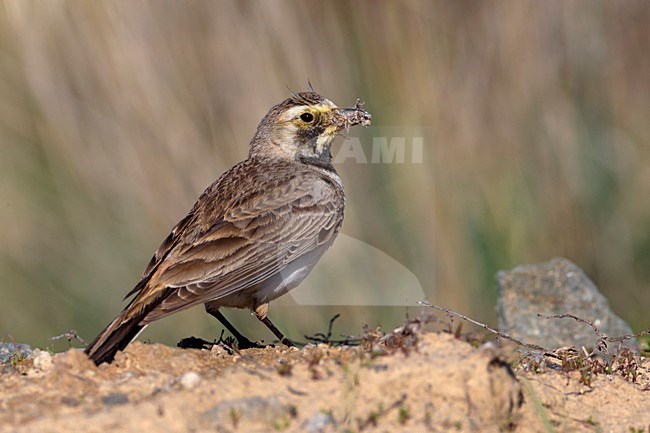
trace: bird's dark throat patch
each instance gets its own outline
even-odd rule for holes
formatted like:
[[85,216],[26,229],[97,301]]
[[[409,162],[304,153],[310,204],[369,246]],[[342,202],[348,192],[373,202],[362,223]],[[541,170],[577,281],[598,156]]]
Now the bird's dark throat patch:
[[331,152],[329,148],[325,148],[321,154],[314,156],[306,156],[302,155],[298,158],[302,163],[319,167],[324,169],[330,172],[336,172],[332,164],[332,157]]

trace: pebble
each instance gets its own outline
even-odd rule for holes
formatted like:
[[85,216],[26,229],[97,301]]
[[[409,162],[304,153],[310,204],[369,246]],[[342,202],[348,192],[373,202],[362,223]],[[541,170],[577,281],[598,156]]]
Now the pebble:
[[103,403],[108,406],[112,406],[121,405],[128,403],[128,396],[124,393],[112,393],[102,398]]
[[254,422],[271,423],[279,419],[284,415],[289,415],[287,408],[283,407],[277,398],[271,397],[254,396],[247,398],[224,400],[203,413],[201,417],[204,421],[216,426],[231,423],[234,415],[243,419]]
[[43,371],[49,370],[53,366],[52,356],[49,352],[38,349],[34,349],[34,350],[30,356],[33,360],[33,364],[34,368]]
[[218,357],[224,357],[229,356],[229,354],[227,350],[222,346],[218,344],[216,344],[212,346],[211,351],[212,354]]
[[311,433],[321,433],[326,431],[329,426],[335,427],[336,423],[334,419],[331,414],[322,412],[318,412],[305,421],[301,426],[304,431]]
[[180,378],[179,382],[183,388],[189,390],[195,388],[201,382],[201,378],[199,374],[195,372],[187,372]]

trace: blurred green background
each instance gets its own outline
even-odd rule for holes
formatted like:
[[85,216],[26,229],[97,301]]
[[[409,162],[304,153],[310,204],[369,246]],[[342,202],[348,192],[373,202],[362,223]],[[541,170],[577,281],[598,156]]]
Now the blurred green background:
[[[363,98],[375,124],[411,131],[428,127],[422,164],[342,164],[339,168],[349,196],[343,233],[383,251],[415,274],[429,300],[495,324],[495,271],[563,255],[580,265],[604,292],[617,312],[637,330],[649,327],[650,289],[650,4],[646,1],[329,1],[270,1],[248,2],[222,1],[2,1],[0,5],[0,338],[46,346],[50,337],[74,327],[88,341],[125,305],[121,298],[134,286],[154,250],[206,186],[247,154],[247,145],[261,117],[291,89],[304,91],[308,78],[320,92],[341,106]],[[292,337],[323,331],[333,313],[343,313],[335,332],[356,334],[362,324],[392,326],[402,321],[406,308],[297,306],[271,306],[270,316]],[[150,326],[143,337],[172,344],[187,335],[217,336],[218,324],[199,307]],[[322,264],[333,288],[354,291],[374,270],[347,266],[344,272],[330,262]],[[254,338],[270,339],[269,333],[245,312],[225,313]]]

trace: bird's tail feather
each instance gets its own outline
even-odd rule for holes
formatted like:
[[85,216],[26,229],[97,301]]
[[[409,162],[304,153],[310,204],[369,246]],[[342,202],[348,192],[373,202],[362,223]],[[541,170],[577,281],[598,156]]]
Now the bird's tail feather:
[[133,340],[134,340],[141,331],[146,325],[141,324],[142,317],[138,316],[125,319],[128,309],[121,313],[103,330],[99,334],[85,349],[85,352],[94,363],[98,365],[104,362],[111,362],[117,352],[122,350]]
[[167,296],[175,290],[174,288],[166,287],[164,288],[154,288],[153,292],[157,292],[157,296],[148,302],[138,302],[139,296],[131,300],[128,306],[105,328],[99,334],[84,350],[91,360],[97,365],[106,362],[110,363],[114,358],[117,352],[125,349],[128,344],[135,339],[148,323],[145,319]]

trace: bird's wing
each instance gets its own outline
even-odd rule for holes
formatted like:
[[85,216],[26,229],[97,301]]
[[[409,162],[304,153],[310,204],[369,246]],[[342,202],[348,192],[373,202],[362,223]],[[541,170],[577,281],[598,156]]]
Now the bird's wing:
[[[263,198],[259,195],[243,198],[244,205],[237,207],[238,211],[225,215],[202,234],[187,236],[186,232],[196,225],[196,216],[179,231],[178,235],[162,244],[167,246],[165,251],[156,255],[152,261],[158,260],[151,270],[133,303],[144,307],[150,302],[161,302],[157,308],[156,319],[190,306],[223,297],[261,282],[284,269],[289,263],[330,240],[336,233],[341,221],[342,198],[338,191],[323,179],[318,178],[307,189],[304,182],[288,182],[282,193]],[[177,289],[160,301],[158,292],[169,287]]]
[[194,218],[195,214],[194,209],[173,228],[170,233],[156,251],[145,269],[141,278],[137,285],[123,298],[126,299],[139,292],[145,287],[153,273],[172,250],[178,245],[181,240],[181,235],[191,223]]

